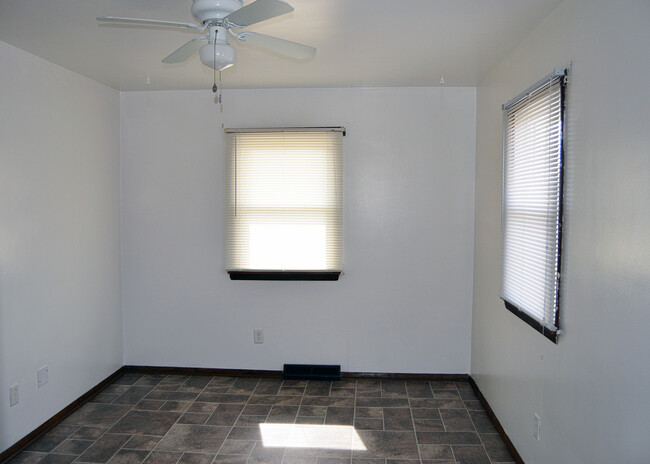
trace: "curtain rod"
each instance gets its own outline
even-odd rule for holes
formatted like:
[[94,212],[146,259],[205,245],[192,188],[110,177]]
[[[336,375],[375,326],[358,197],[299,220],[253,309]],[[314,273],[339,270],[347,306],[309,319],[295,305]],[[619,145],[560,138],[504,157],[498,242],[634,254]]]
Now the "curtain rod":
[[346,134],[346,128],[343,126],[326,126],[324,127],[288,127],[266,128],[228,128],[224,129],[224,133],[244,133],[267,132],[303,132],[316,131],[341,132],[344,137]]

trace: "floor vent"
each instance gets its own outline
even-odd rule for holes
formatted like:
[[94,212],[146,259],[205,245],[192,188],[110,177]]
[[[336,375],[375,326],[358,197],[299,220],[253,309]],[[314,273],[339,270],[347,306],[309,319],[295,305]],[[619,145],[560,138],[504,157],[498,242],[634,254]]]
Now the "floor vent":
[[322,365],[300,364],[285,364],[283,371],[283,379],[310,380],[341,380],[341,365]]

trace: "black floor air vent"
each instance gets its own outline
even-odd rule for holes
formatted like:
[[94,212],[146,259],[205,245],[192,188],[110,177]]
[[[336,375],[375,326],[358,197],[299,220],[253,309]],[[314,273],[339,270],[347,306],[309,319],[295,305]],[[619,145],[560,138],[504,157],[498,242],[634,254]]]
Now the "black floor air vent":
[[340,365],[320,365],[298,364],[284,364],[283,377],[285,379],[316,380],[341,380],[341,369]]

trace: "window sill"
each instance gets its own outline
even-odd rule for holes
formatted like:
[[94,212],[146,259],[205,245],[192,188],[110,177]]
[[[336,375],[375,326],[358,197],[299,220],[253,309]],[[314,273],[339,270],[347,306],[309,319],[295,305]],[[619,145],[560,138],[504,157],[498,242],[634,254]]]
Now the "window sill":
[[338,281],[341,271],[228,271],[231,280],[249,280],[272,281]]
[[507,301],[503,300],[506,308],[511,312],[552,342],[556,344],[558,343],[559,330],[552,330],[545,326],[535,319],[530,316],[526,313]]

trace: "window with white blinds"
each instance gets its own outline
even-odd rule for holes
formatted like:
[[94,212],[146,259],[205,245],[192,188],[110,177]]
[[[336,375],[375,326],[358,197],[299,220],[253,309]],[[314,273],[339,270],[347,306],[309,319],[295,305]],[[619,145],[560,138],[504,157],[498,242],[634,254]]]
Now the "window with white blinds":
[[557,69],[550,75],[504,106],[502,221],[502,267],[500,295],[508,309],[544,334],[548,338],[556,342],[558,333],[561,235],[563,146],[563,126],[565,69]]
[[319,128],[315,129],[282,129],[256,130],[228,129],[226,135],[228,166],[228,196],[226,245],[227,249],[227,270],[232,275],[238,272],[282,273],[287,271],[295,273],[335,273],[337,277],[342,268],[342,128]]

